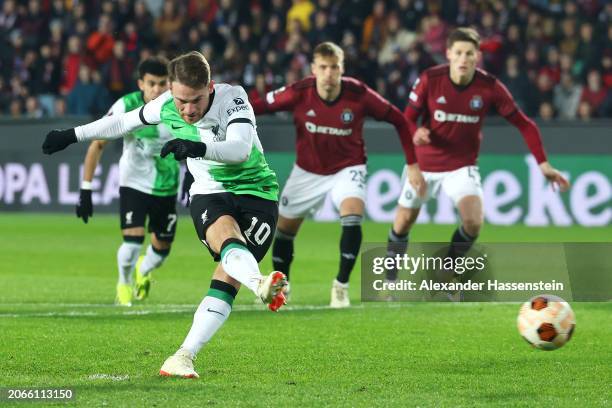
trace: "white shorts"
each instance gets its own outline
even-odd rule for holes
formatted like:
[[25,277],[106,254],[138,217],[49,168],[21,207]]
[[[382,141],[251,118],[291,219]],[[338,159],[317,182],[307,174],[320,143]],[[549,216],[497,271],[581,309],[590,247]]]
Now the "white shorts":
[[332,175],[321,175],[307,172],[295,164],[282,192],[279,207],[279,214],[284,217],[292,219],[305,217],[311,215],[319,209],[324,202],[327,193],[331,192],[331,197],[334,205],[338,210],[343,200],[350,197],[358,198],[365,202],[367,169],[365,164],[345,168]]
[[443,172],[422,172],[423,176],[427,184],[427,192],[425,198],[419,198],[416,192],[407,180],[407,168],[405,165],[402,175],[402,191],[398,201],[399,205],[406,208],[419,208],[431,198],[437,197],[441,188],[451,199],[456,206],[460,200],[466,196],[474,195],[479,196],[482,200],[483,194],[478,166],[466,166],[453,171]]

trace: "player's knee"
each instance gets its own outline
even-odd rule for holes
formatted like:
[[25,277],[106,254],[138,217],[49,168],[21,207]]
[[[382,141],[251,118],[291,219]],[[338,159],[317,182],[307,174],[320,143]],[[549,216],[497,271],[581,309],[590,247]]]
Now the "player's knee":
[[123,235],[123,242],[128,243],[136,244],[138,245],[142,245],[145,239],[144,235],[140,236],[141,235]]
[[405,208],[398,207],[395,219],[394,218],[393,229],[396,234],[402,235],[407,234],[414,224],[418,216],[419,209],[415,209]]
[[479,217],[467,217],[462,221],[463,228],[470,236],[475,237],[479,235],[480,230],[482,226],[482,219]]
[[154,267],[156,268],[162,265],[165,260],[168,256],[170,252],[170,247],[162,249],[163,248],[157,248],[153,245],[151,245],[151,249],[152,251],[156,256],[153,257],[154,261]]

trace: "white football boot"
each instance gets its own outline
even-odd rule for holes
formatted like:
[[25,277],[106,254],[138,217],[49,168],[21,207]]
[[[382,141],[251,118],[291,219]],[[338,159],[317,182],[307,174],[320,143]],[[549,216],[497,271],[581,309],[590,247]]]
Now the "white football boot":
[[162,376],[189,378],[199,378],[198,373],[194,370],[193,361],[195,360],[195,356],[190,352],[180,347],[177,352],[166,360],[162,366],[159,373]]
[[331,293],[331,297],[330,308],[346,308],[350,306],[350,302],[348,290],[349,284],[347,283],[344,284],[334,279],[332,286]]
[[261,281],[257,289],[257,294],[263,303],[267,304],[269,309],[275,312],[283,306],[286,302],[283,290],[287,283],[286,277],[282,272],[274,271]]

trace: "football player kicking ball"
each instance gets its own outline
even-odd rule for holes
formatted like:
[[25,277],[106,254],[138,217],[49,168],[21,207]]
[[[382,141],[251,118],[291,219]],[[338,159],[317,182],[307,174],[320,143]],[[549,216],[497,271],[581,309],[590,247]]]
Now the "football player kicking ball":
[[[481,140],[481,128],[487,111],[492,107],[509,122],[518,128],[538,163],[544,177],[564,192],[569,186],[569,182],[554,168],[548,163],[542,144],[539,129],[516,105],[506,87],[498,80],[486,72],[476,68],[480,55],[479,49],[480,41],[478,33],[470,28],[458,28],[448,37],[446,54],[449,64],[428,68],[414,84],[405,113],[411,130],[419,164],[427,184],[427,195],[420,198],[409,184],[404,184],[394,222],[388,238],[388,256],[406,253],[409,232],[417,218],[421,207],[429,198],[437,196],[441,188],[451,198],[458,210],[462,223],[453,234],[448,256],[461,257],[467,253],[479,234],[483,220],[482,190],[479,171],[476,164]],[[397,279],[397,271],[390,271],[386,278],[392,281]],[[420,116],[423,121],[417,129],[417,121]]]
[[341,48],[330,42],[323,42],[313,50],[312,76],[267,94],[265,100],[252,101],[256,114],[284,111],[292,111],[297,135],[296,147],[297,159],[281,195],[279,221],[273,247],[273,258],[274,268],[288,275],[293,256],[293,241],[305,217],[313,213],[323,204],[326,195],[329,191],[334,204],[339,211],[342,230],[340,242],[340,261],[339,270],[332,285],[330,306],[334,308],[348,307],[350,303],[348,292],[349,277],[357,258],[362,238],[361,224],[364,211],[366,180],[366,158],[363,136],[364,119],[369,116],[393,124],[398,133],[408,165],[408,175],[414,189],[423,193],[425,184],[416,160],[407,122],[398,109],[363,83],[350,77],[343,77],[344,67],[344,54]]
[[[159,156],[162,146],[173,137],[164,124],[131,131],[123,137],[123,152],[119,162],[119,175],[120,219],[123,241],[117,252],[118,278],[115,303],[121,306],[131,306],[133,295],[139,300],[145,299],[149,292],[151,281],[151,270],[160,267],[169,253],[176,229],[176,197],[178,188],[180,167],[177,161],[172,158],[163,159]],[[150,58],[141,62],[138,67],[138,86],[140,90],[123,96],[113,104],[107,115],[117,115],[137,109],[156,98],[167,90],[167,60],[163,58]],[[108,140],[93,140],[90,145],[85,158],[82,183],[76,213],[86,224],[93,215],[92,190],[91,186],[94,173]],[[149,230],[151,234],[151,243],[148,247],[144,256],[139,257],[145,236],[145,221],[149,216]],[[136,275],[135,287],[132,287],[132,275],[135,269]]]
[[209,290],[196,311],[191,329],[178,351],[167,359],[159,371],[162,376],[198,377],[193,366],[194,357],[229,317],[234,299],[241,285],[248,287],[274,312],[281,307],[285,300],[282,290],[286,283],[285,274],[274,271],[266,277],[261,275],[258,264],[270,246],[278,214],[278,185],[275,174],[268,166],[255,128],[255,118],[246,93],[241,87],[211,82],[209,65],[203,55],[197,52],[191,52],[173,59],[168,66],[170,90],[138,109],[119,115],[108,116],[89,124],[71,129],[49,132],[43,144],[43,153],[50,154],[61,150],[72,143],[89,140],[114,138],[144,126],[164,123],[176,138],[166,143],[161,150],[161,158],[173,153],[176,160],[187,159],[187,166],[194,178],[190,191],[190,209],[197,235],[219,263],[213,274]]

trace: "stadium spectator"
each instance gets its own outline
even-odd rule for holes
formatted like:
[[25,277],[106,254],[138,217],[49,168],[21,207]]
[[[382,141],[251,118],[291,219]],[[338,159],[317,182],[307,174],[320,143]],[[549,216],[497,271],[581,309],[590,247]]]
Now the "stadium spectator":
[[505,70],[500,78],[514,98],[517,104],[521,109],[529,111],[529,106],[530,86],[528,77],[524,72],[520,70],[520,63],[518,57],[515,55],[509,55],[505,62]]
[[81,41],[78,36],[74,35],[68,38],[67,48],[68,50],[64,58],[62,65],[63,78],[60,88],[62,94],[65,95],[71,92],[78,79],[80,67],[85,64],[84,56],[81,50]]
[[109,61],[113,54],[114,42],[114,38],[112,33],[113,27],[113,23],[109,15],[103,14],[98,18],[98,29],[87,37],[86,48],[90,67],[97,69]]
[[91,71],[87,65],[80,65],[78,79],[68,95],[67,108],[69,114],[80,115],[90,115],[99,116],[105,112],[110,103],[108,92],[106,88],[100,84],[101,80],[98,71]]
[[602,83],[601,75],[599,71],[593,69],[588,72],[586,86],[583,87],[580,102],[588,102],[591,112],[599,116],[605,116],[602,108],[608,95],[609,91]]
[[[538,74],[542,71],[551,76],[554,84],[558,83],[561,72],[570,72],[577,80],[584,81],[589,70],[598,69],[608,89],[612,84],[609,61],[605,57],[612,52],[612,5],[593,1],[520,1],[515,5],[508,0],[472,1],[379,0],[374,2],[359,0],[312,0],[291,2],[283,0],[250,1],[224,0],[98,0],[93,2],[53,0],[4,0],[0,12],[0,39],[0,73],[7,82],[14,76],[24,77],[23,61],[28,51],[34,50],[42,61],[42,45],[49,45],[53,59],[60,62],[62,75],[52,97],[68,92],[76,79],[83,56],[91,68],[100,69],[112,58],[114,41],[123,41],[126,55],[137,64],[143,52],[148,55],[162,51],[171,54],[196,49],[214,51],[214,56],[221,56],[230,48],[229,55],[238,55],[229,72],[222,71],[223,64],[214,59],[216,75],[231,82],[239,82],[249,60],[248,55],[253,49],[258,51],[261,65],[256,71],[265,73],[267,86],[280,83],[289,70],[301,77],[307,75],[307,61],[312,45],[325,40],[341,43],[346,51],[348,74],[356,76],[386,92],[385,96],[395,100],[397,75],[389,78],[387,74],[401,72],[402,88],[410,87],[416,78],[406,45],[409,41],[406,33],[414,34],[415,50],[419,50],[420,59],[430,64],[444,61],[444,34],[455,25],[473,25],[483,36],[484,67],[499,75],[505,70],[505,60],[510,54],[519,56],[519,70],[527,74],[531,88],[536,89]],[[69,44],[75,35],[83,48],[76,55]],[[97,28],[101,21],[106,21],[105,35]],[[430,65],[418,64],[418,74]],[[540,104],[533,104],[532,114],[537,113]],[[268,55],[273,55],[274,66],[268,64]],[[400,48],[400,59],[395,55]]]
[[183,18],[179,5],[172,0],[168,0],[164,2],[161,16],[155,20],[155,30],[162,49],[168,49],[171,47],[178,46],[180,42],[181,28],[183,24]]
[[[311,15],[315,12],[315,7],[313,3],[309,0],[292,0],[292,5],[287,12],[287,17],[286,19],[288,24],[291,22],[296,20],[299,21],[300,25],[305,32],[309,31],[311,27]],[[288,32],[289,30],[289,26],[287,26]]]
[[574,79],[571,74],[564,72],[561,76],[561,82],[554,87],[554,91],[553,103],[558,114],[558,117],[562,119],[574,119],[576,116],[582,91],[582,86],[575,83]]
[[383,44],[386,40],[387,29],[386,22],[386,3],[382,0],[375,0],[371,13],[365,20],[363,23],[362,34],[361,51],[366,52],[370,50],[371,46],[375,46],[377,44]]
[[548,102],[542,102],[539,107],[538,113],[538,117],[543,120],[546,121],[551,121],[555,116],[555,112],[552,103]]
[[2,7],[2,11],[0,13],[0,35],[5,36],[15,29],[17,28],[17,24],[19,16],[17,10],[17,5],[15,0],[5,0]]

